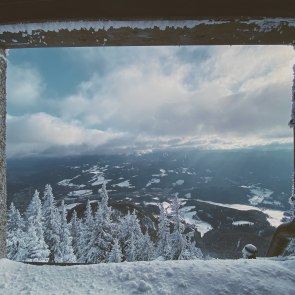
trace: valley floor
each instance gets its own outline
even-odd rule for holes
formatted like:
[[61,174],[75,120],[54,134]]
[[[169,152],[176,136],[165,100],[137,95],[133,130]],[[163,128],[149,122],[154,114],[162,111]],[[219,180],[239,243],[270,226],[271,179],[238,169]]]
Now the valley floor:
[[159,295],[178,294],[195,295],[200,294],[204,295],[227,294],[280,294],[289,295],[294,294],[295,282],[295,256],[287,259],[275,259],[263,258],[255,260],[214,260],[168,261],[136,262],[132,263],[108,264],[73,266],[37,266],[29,265],[4,259],[0,259],[0,294],[5,295],[36,294],[40,295],[47,294],[64,295],[73,294],[100,294],[104,295],[129,294],[155,294]]

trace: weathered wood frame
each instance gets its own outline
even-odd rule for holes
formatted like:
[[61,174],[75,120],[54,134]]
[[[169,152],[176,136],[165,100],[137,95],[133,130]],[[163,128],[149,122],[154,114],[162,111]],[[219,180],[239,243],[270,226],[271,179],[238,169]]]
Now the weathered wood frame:
[[0,258],[5,257],[6,255],[6,194],[6,65],[7,67],[6,60],[5,49],[0,48]]
[[208,19],[180,20],[162,20],[100,21],[87,20],[79,21],[36,23],[10,24],[0,25],[0,47],[5,48],[61,47],[94,46],[147,46],[170,45],[241,45],[245,44],[252,45],[268,44],[272,45],[291,44],[295,43],[295,18],[258,18],[253,19],[249,18],[240,19],[232,18],[206,18]]
[[[288,9],[284,4],[293,2],[289,0],[283,0],[274,4],[268,0],[269,5],[265,11],[263,6],[259,6],[258,13],[254,13],[256,9],[247,9],[257,1],[249,0],[244,8],[239,9],[236,0],[224,0],[224,2],[232,5],[231,12],[223,8],[220,13],[207,14],[214,11],[212,3],[220,6],[220,0],[212,0],[205,2],[199,2],[201,9],[190,11],[189,7],[184,11],[180,5],[164,10],[152,11],[157,8],[155,1],[150,0],[151,6],[149,10],[134,9],[131,14],[123,7],[116,11],[110,6],[105,14],[97,15],[96,19],[90,8],[85,4],[81,13],[77,9],[75,16],[68,15],[64,18],[58,14],[54,17],[43,16],[42,3],[51,3],[60,4],[60,1],[48,0],[44,2],[37,0],[26,1],[38,8],[34,16],[27,8],[27,14],[18,13],[16,17],[0,9],[0,258],[6,257],[6,122],[6,62],[5,49],[14,48],[55,47],[78,46],[138,46],[165,45],[230,45],[251,44],[255,45],[266,44],[295,44],[295,13],[294,8]],[[0,3],[0,8],[14,8],[19,6],[20,1],[15,0],[10,2]],[[128,0],[127,2],[132,4],[136,0]],[[95,3],[91,0],[84,0],[88,3]],[[170,7],[173,2],[169,1]],[[194,3],[186,1],[184,3]],[[116,0],[110,0],[112,3]],[[263,2],[267,0],[259,0]]]

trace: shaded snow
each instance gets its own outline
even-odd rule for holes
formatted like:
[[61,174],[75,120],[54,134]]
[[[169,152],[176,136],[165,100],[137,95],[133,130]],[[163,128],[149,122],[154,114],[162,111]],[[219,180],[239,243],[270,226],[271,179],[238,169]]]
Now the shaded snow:
[[107,183],[111,180],[107,179],[105,179],[104,174],[103,172],[106,171],[109,166],[110,165],[105,165],[104,167],[100,167],[97,165],[95,165],[90,168],[91,169],[81,171],[84,173],[94,174],[93,175],[89,182],[90,182],[92,186],[98,186],[104,184],[102,183]]
[[83,197],[87,196],[92,195],[93,191],[92,193],[92,190],[76,190],[78,191],[73,191],[67,194],[67,196],[74,197]]
[[81,204],[82,203],[73,203],[71,204],[65,205],[65,209],[68,210],[70,210]]
[[142,202],[146,205],[153,205],[158,207],[159,206],[159,202],[146,201]]
[[240,221],[236,221],[232,222],[232,225],[237,226],[249,225],[250,226],[254,225],[254,223],[252,222],[241,220]]
[[171,204],[167,202],[163,201],[165,202],[162,202],[164,208],[169,215],[172,211]]
[[284,211],[275,210],[267,209],[263,209],[265,210],[260,210],[264,213],[268,215],[268,217],[267,219],[270,224],[275,227],[277,227],[282,223],[281,219],[282,220],[284,216]]
[[117,295],[133,294],[166,295],[178,294],[193,295],[206,295],[237,294],[241,295],[258,294],[276,295],[280,294],[289,295],[294,294],[295,259],[290,258],[284,260],[266,259],[246,260],[242,259],[236,260],[214,260],[166,261],[138,262],[131,263],[87,265],[66,267],[54,266],[34,266],[11,261],[6,259],[0,259],[0,294],[9,295],[29,294],[33,295],[62,294],[80,295],[84,294]]
[[255,206],[262,203],[273,203],[269,200],[272,200],[271,196],[273,193],[274,192],[268,189],[264,188],[254,185],[250,185],[252,186],[240,186],[243,188],[249,189],[251,195],[247,196],[249,197],[249,201],[251,205]]
[[146,187],[148,187],[152,185],[152,184],[156,184],[160,183],[160,179],[154,178],[152,178],[146,185]]
[[191,193],[186,193],[185,196],[187,198],[191,198]]
[[158,169],[160,170],[160,174],[154,174],[151,176],[156,177],[163,177],[169,175],[167,174],[165,169]]
[[70,187],[73,188],[78,189],[83,188],[87,185],[81,184],[80,185],[72,183],[71,181],[78,178],[79,177],[81,176],[79,175],[76,176],[70,179],[65,179],[61,181],[60,180],[57,184],[60,186]]
[[180,180],[178,180],[174,183],[173,184],[173,185],[177,185],[180,186],[184,184],[184,180],[178,179]]
[[135,187],[131,185],[130,180],[126,180],[126,181],[121,182],[117,184],[112,185],[113,187],[117,186],[120,187],[124,188],[122,187],[129,188],[133,188]]
[[197,213],[195,209],[195,206],[188,206],[181,208],[180,211],[184,221],[189,224],[194,225],[198,232],[200,232],[202,238],[204,235],[204,234],[213,229],[211,225],[208,223],[199,219],[197,219]]
[[213,177],[211,176],[205,176],[201,177],[201,179],[204,183],[208,183],[212,181]]
[[96,178],[96,180],[92,183],[91,184],[92,186],[96,186],[101,185],[105,182],[105,180],[104,176],[100,175],[95,176]]

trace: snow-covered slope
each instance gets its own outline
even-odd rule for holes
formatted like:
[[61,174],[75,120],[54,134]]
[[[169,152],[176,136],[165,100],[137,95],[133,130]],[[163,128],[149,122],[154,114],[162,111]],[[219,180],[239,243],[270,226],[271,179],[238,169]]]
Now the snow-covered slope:
[[151,294],[164,295],[177,294],[195,295],[200,294],[204,295],[227,294],[268,294],[280,294],[289,295],[294,294],[295,280],[295,261],[294,257],[282,261],[271,259],[243,260],[216,260],[166,261],[162,261],[110,264],[89,265],[65,267],[55,266],[32,266],[4,259],[0,260],[0,294],[6,295],[33,294],[77,294],[81,295],[86,294],[119,295],[128,294]]

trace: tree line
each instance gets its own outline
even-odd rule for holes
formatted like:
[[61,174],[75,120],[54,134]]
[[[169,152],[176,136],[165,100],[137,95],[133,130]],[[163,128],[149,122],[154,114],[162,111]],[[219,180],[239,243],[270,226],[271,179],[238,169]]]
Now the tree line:
[[147,228],[142,228],[135,210],[125,215],[121,214],[110,206],[106,185],[104,184],[99,192],[101,198],[95,212],[92,211],[89,199],[82,218],[78,218],[74,209],[70,222],[67,222],[67,211],[63,200],[60,207],[57,206],[50,184],[45,186],[43,197],[41,202],[39,191],[35,191],[34,195],[23,215],[19,211],[12,202],[8,211],[7,232],[7,255],[9,259],[28,262],[83,263],[131,262],[136,261],[167,260],[184,260],[202,258],[202,253],[193,240],[193,232],[185,233],[185,226],[180,215],[180,203],[176,196],[173,200],[169,218],[163,204],[159,204],[160,212],[156,239],[152,239]]

